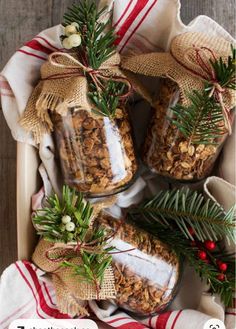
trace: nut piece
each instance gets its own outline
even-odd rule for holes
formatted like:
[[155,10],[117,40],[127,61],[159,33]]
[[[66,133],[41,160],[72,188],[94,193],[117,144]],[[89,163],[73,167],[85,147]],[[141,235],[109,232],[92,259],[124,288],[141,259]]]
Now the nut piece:
[[118,108],[116,111],[116,116],[114,120],[109,120],[107,117],[99,116],[85,110],[74,110],[62,117],[56,113],[52,113],[57,143],[59,151],[62,169],[66,183],[84,192],[95,194],[104,194],[111,193],[124,186],[132,179],[137,169],[137,165],[131,133],[131,129],[128,117],[124,109]]

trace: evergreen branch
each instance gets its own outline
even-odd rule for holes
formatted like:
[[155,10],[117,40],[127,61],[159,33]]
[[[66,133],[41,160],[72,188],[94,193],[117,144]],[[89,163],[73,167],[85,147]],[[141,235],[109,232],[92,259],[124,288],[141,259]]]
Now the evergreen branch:
[[62,266],[65,267],[70,267],[74,269],[74,273],[75,275],[80,277],[80,280],[82,280],[91,284],[96,284],[97,280],[100,286],[101,285],[104,279],[104,275],[106,270],[111,264],[112,260],[112,256],[108,254],[108,251],[112,250],[113,248],[108,249],[110,250],[106,249],[103,254],[90,254],[86,252],[82,252],[82,264],[78,264],[78,265],[67,261],[63,262]]
[[[189,143],[198,144],[217,144],[216,140],[219,139],[227,132],[225,128],[221,105],[220,105],[218,100],[214,96],[215,83],[210,81],[205,83],[205,89],[201,92],[195,90],[190,94],[188,96],[190,103],[189,107],[179,104],[172,108],[174,116],[171,120],[173,124],[177,126],[177,127],[184,137],[188,139]],[[236,49],[231,45],[231,56],[228,56],[228,61],[224,63],[222,57],[213,61],[212,59],[209,60],[215,74],[215,81],[221,86],[223,91],[226,88],[236,90]]]
[[[192,244],[190,240],[185,237],[180,229],[174,229],[171,227],[165,227],[158,221],[149,221],[145,216],[144,218],[141,213],[140,216],[134,216],[128,217],[135,225],[149,232],[164,243],[169,245],[176,253],[180,259],[184,258],[200,277],[202,280],[206,280],[210,287],[211,292],[219,295],[223,303],[228,307],[232,306],[233,300],[233,292],[235,288],[235,255],[230,255],[224,250],[212,253],[211,262],[209,263],[199,259],[198,254],[199,249],[207,251],[202,243],[199,242]],[[219,270],[217,267],[217,261],[219,260],[227,262],[228,268],[224,281],[219,280]]]
[[[114,42],[116,38],[114,30],[111,26],[111,21],[109,20],[104,21],[104,15],[106,15],[107,8],[105,7],[99,11],[94,1],[88,0],[84,0],[78,5],[73,5],[64,16],[64,26],[67,26],[71,24],[76,24],[76,30],[79,34],[81,38],[81,43],[77,50],[78,50],[77,54],[79,59],[84,65],[89,67],[94,70],[98,70],[102,64],[114,54],[116,49]],[[94,107],[93,109],[94,113],[114,119],[116,110],[119,105],[124,89],[125,91],[126,84],[114,79],[108,80],[108,78],[96,75],[96,72],[93,76],[89,73],[85,75],[90,83],[88,95]],[[65,36],[61,36],[62,40],[66,38]]]
[[199,241],[224,239],[225,237],[230,241],[235,241],[235,215],[236,205],[229,212],[225,214],[222,208],[210,199],[206,199],[201,193],[187,189],[176,190],[175,189],[170,191],[162,191],[152,199],[136,207],[129,209],[128,214],[129,218],[134,220],[137,216],[141,217],[149,223],[156,222],[167,228],[180,230],[185,238],[192,239],[189,228],[193,229]]
[[93,110],[96,114],[106,116],[110,118],[114,118],[117,109],[120,101],[120,97],[123,93],[125,89],[126,85],[124,83],[115,81],[109,80],[104,90],[97,90],[95,86],[92,83],[90,86],[90,90],[91,90],[88,94],[89,97],[95,107]]
[[231,47],[231,56],[228,56],[228,58],[227,63],[223,61],[222,57],[219,58],[219,60],[210,60],[210,62],[214,70],[216,77],[217,82],[219,83],[222,88],[227,88],[231,89],[236,90],[236,48],[234,48],[232,44]]
[[[67,186],[63,186],[62,198],[60,201],[57,195],[50,196],[47,200],[47,207],[37,210],[35,216],[33,217],[33,221],[36,226],[39,235],[43,236],[46,240],[53,241],[62,242],[66,243],[74,241],[83,240],[89,230],[93,209],[89,203],[84,201],[82,194],[77,193],[74,189],[71,189]],[[74,224],[75,229],[72,231],[67,231],[62,221],[63,216],[69,216],[71,220],[70,222]]]
[[83,51],[83,55],[86,57],[85,60],[90,67],[94,69],[98,69],[104,61],[114,54],[115,50],[114,42],[116,38],[114,31],[114,29],[110,27],[111,23],[111,20],[107,20],[106,22],[102,21],[102,17],[105,13],[107,9],[106,7],[98,11],[97,7],[94,1],[87,0],[83,0],[79,5],[73,5],[64,16],[64,25],[70,24],[74,22],[78,23],[78,29],[82,39],[81,46]]
[[213,98],[209,98],[207,91],[199,92],[195,90],[189,95],[190,105],[188,106],[178,104],[170,110],[173,110],[174,117],[170,119],[174,125],[176,125],[179,130],[188,141],[193,144],[216,144],[216,139],[221,137],[226,132],[224,128],[224,120],[221,107]]

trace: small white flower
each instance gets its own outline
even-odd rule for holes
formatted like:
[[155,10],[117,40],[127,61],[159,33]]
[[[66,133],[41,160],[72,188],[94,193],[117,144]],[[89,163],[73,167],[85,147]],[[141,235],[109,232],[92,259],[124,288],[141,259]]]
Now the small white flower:
[[71,49],[72,47],[70,43],[69,42],[68,38],[65,38],[62,42],[63,47],[66,49]]
[[79,28],[79,24],[77,22],[73,22],[69,25],[76,26],[74,27]]
[[68,232],[71,232],[75,230],[75,224],[72,222],[68,222],[70,223],[67,223],[65,227]]
[[81,36],[78,34],[72,34],[74,35],[70,35],[68,38],[68,41],[71,47],[71,48],[80,46],[81,42]]
[[71,222],[72,219],[71,218],[69,215],[64,215],[61,220],[63,224],[67,224],[67,223]]
[[76,26],[75,26],[71,24],[71,25],[66,26],[65,29],[65,35],[68,36],[73,35],[71,34],[76,34],[77,32]]

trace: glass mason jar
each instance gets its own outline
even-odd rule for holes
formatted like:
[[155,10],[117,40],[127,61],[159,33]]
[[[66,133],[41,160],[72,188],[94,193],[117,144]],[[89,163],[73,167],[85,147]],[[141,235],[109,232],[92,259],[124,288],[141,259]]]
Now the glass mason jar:
[[184,182],[188,181],[193,182],[203,179],[210,175],[227,135],[222,133],[222,137],[214,140],[214,144],[194,144],[190,142],[172,122],[174,115],[171,109],[173,107],[179,102],[179,90],[177,84],[168,79],[162,79],[160,85],[160,91],[159,98],[156,103],[148,132],[146,136],[142,158],[144,162],[153,172],[168,178]]
[[150,234],[132,225],[122,221],[122,226],[119,219],[113,217],[103,212],[96,220],[97,223],[110,229],[115,233],[114,238],[110,243],[115,249],[112,255],[112,266],[114,273],[116,293],[116,297],[112,302],[120,307],[137,315],[147,315],[159,313],[166,309],[176,295],[178,290],[182,271],[182,266],[174,251],[170,250],[168,246],[161,242]]
[[79,190],[90,196],[104,196],[116,193],[126,188],[134,179],[137,169],[137,165],[129,120],[128,115],[124,109],[117,109],[116,114],[114,119],[100,115],[84,110],[77,110],[74,108],[69,110],[66,116],[62,116],[54,112],[52,115],[52,120],[54,127],[54,134],[60,159],[62,172],[66,184]]

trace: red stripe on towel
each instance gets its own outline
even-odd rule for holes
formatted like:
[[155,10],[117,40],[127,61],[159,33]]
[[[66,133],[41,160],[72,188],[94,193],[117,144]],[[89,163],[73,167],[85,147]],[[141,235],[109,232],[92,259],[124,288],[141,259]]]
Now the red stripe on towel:
[[134,0],[130,0],[126,7],[124,11],[121,15],[120,17],[114,25],[115,28],[121,21],[127,12],[129,8],[133,1]]
[[34,39],[30,41],[25,44],[25,46],[26,46],[34,50],[35,50],[45,53],[47,55],[51,54],[54,51],[52,50],[51,49],[44,46],[38,41]]
[[236,316],[236,313],[234,312],[226,312],[226,315],[231,315]]
[[33,39],[41,39],[42,40],[52,48],[57,51],[58,51],[62,50],[52,45],[48,40],[41,36],[37,36]]
[[44,61],[47,59],[45,58],[32,53],[30,53],[24,50],[20,49],[17,51],[20,52],[26,55],[35,57],[40,59]]
[[156,329],[165,329],[168,321],[170,317],[170,316],[172,313],[172,311],[170,311],[159,315],[156,322]]
[[126,324],[124,324],[118,327],[120,329],[132,329],[130,328],[135,329],[147,329],[147,327],[137,322],[130,322]]
[[118,45],[121,41],[125,35],[128,30],[135,20],[138,14],[144,9],[148,2],[148,0],[138,0],[132,11],[127,18],[124,23],[121,27],[117,32],[117,34],[118,38],[115,40],[115,44]]
[[120,50],[121,53],[122,51],[130,39],[140,26],[143,22],[151,10],[155,4],[156,4],[157,0],[155,0],[151,6],[149,8],[145,14],[132,32],[123,45]]
[[46,285],[44,281],[43,284],[43,285],[45,289],[47,295],[51,304],[55,306],[56,306],[54,302],[53,304],[52,298]]
[[127,316],[128,317],[121,317],[108,321],[105,322],[109,324],[122,320],[133,320],[131,318]]
[[41,319],[45,319],[39,314],[38,305],[39,307],[38,302],[38,301],[31,285],[26,277],[22,271],[17,263],[15,263],[16,266],[19,272],[26,283],[30,289],[36,302],[36,311],[38,315]]
[[56,319],[70,319],[71,317],[58,311],[57,309],[49,307],[48,304],[47,304],[43,294],[41,285],[35,272],[31,266],[27,261],[23,261],[23,262],[31,277],[33,281],[39,297],[39,300],[41,308],[46,314],[55,318]]
[[177,314],[175,318],[171,327],[171,329],[174,329],[176,323],[182,312],[182,310],[180,310]]

